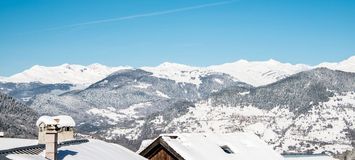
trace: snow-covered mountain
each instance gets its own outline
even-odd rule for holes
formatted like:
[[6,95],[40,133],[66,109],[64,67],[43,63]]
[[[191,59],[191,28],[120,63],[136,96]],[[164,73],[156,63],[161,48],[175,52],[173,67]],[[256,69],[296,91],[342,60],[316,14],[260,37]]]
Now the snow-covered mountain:
[[[260,61],[251,61],[241,60],[230,63],[205,67],[197,67],[174,63],[166,62],[154,67],[141,67],[140,69],[153,73],[155,77],[170,79],[179,82],[191,83],[197,85],[201,83],[200,77],[209,73],[218,72],[228,74],[234,77],[235,80],[244,82],[256,86],[260,86],[272,83],[296,73],[320,67],[324,67],[335,70],[339,70],[349,72],[355,72],[355,56],[338,63],[331,63],[325,62],[315,66],[311,66],[302,64],[298,64],[282,63],[276,60]],[[17,83],[22,82],[39,82],[47,84],[64,83],[77,84],[87,86],[96,82],[104,78],[110,74],[116,71],[133,68],[128,66],[114,67],[110,67],[99,64],[94,64],[87,66],[64,64],[63,65],[52,67],[45,67],[36,65],[29,69],[9,77],[0,77],[0,81],[13,82]]]
[[184,108],[194,104],[192,103],[208,97],[212,94],[231,87],[243,89],[253,87],[245,83],[233,81],[232,77],[228,75],[219,73],[209,74],[202,77],[199,86],[189,83],[176,82],[172,80],[163,78],[158,78],[151,73],[140,69],[129,69],[116,72],[82,90],[74,91],[59,95],[57,94],[45,94],[39,95],[31,102],[30,107],[39,112],[39,114],[47,115],[68,114],[72,116],[79,125],[78,130],[87,134],[95,135],[104,139],[122,143],[126,143],[127,147],[134,148],[138,147],[141,140],[151,136],[156,136],[155,131],[153,133],[143,124],[151,117],[156,118],[162,111],[165,115],[170,114],[171,119],[184,112]]
[[244,60],[240,60],[232,63],[228,63],[220,65],[211,66],[207,67],[207,69],[228,74],[236,78],[241,81],[257,86],[266,85],[289,76],[296,73],[307,70],[311,69],[313,67],[307,65],[299,64],[294,65],[287,63],[282,63],[272,59],[267,61],[257,61],[251,62]]
[[338,63],[327,63],[329,62],[322,63],[316,66],[311,66],[303,64],[298,64],[282,63],[278,61],[271,59],[267,61],[253,61],[241,60],[230,63],[227,63],[219,65],[214,65],[206,67],[196,67],[185,65],[173,63],[166,62],[162,64],[155,67],[142,67],[142,69],[153,73],[155,76],[174,80],[178,82],[183,82],[197,84],[201,83],[199,77],[208,73],[214,72],[218,72],[228,74],[232,76],[236,80],[250,84],[254,86],[260,86],[272,83],[289,76],[298,73],[302,71],[306,71],[315,68],[324,67],[335,70],[339,70],[349,72],[355,72],[355,56],[348,59]]
[[152,72],[154,76],[162,78],[170,79],[175,81],[178,82],[190,83],[198,85],[202,82],[201,81],[199,77],[213,71],[209,71],[204,68],[200,67],[195,67],[181,64],[166,62],[154,67],[142,67],[141,69],[145,70],[149,72]]
[[9,77],[3,79],[3,81],[9,82],[22,83],[35,82],[39,82],[47,84],[64,83],[84,85],[89,85],[102,79],[114,72],[123,69],[127,69],[131,67],[109,67],[99,64],[92,64],[87,66],[67,64],[63,64],[63,65],[51,67],[48,67],[36,65],[27,70]]
[[30,107],[42,114],[50,115],[63,114],[68,114],[74,117],[79,124],[78,131],[85,134],[89,134],[136,149],[142,140],[153,138],[162,133],[203,132],[220,132],[225,133],[243,130],[253,131],[280,152],[312,152],[317,153],[324,152],[339,153],[351,148],[352,143],[355,139],[355,115],[355,74],[341,71],[335,71],[324,68],[320,68],[298,73],[268,85],[257,87],[253,87],[244,83],[236,82],[229,75],[220,73],[206,74],[198,85],[190,83],[178,83],[169,79],[156,77],[153,73],[138,69],[134,70],[123,70],[115,73],[85,89],[60,95],[43,94],[36,97]]
[[294,65],[287,63],[282,63],[274,60],[264,61],[252,61],[240,60],[235,62],[216,65],[205,67],[196,67],[185,65],[173,63],[166,62],[158,66],[154,67],[142,67],[142,69],[153,73],[155,76],[174,80],[178,82],[183,82],[197,84],[201,83],[199,77],[209,73],[217,72],[231,75],[235,80],[244,82],[250,84],[254,86],[259,86],[268,84],[276,81],[286,77],[293,74],[303,71],[311,69],[313,67],[307,65],[299,64]]
[[333,63],[325,62],[318,65],[315,67],[324,67],[335,70],[339,70],[349,72],[355,72],[355,56],[353,56],[345,60],[338,63]]
[[[355,97],[355,75],[353,67],[355,63],[355,58],[351,57],[347,60],[337,63],[323,63],[317,66],[295,65],[282,63],[272,60],[261,62],[249,62],[244,60],[221,65],[205,67],[195,67],[171,63],[164,63],[156,67],[143,67],[139,69],[126,69],[120,68],[115,73],[104,72],[109,75],[82,89],[68,91],[58,94],[51,92],[59,88],[64,91],[61,86],[46,86],[43,92],[32,92],[32,86],[26,87],[15,84],[17,88],[23,88],[30,93],[39,93],[27,104],[39,114],[53,115],[68,114],[75,118],[79,125],[78,131],[127,146],[135,150],[141,141],[148,138],[154,138],[161,133],[184,132],[233,132],[239,130],[247,130],[254,131],[267,142],[281,152],[321,152],[326,151],[334,153],[341,152],[352,147],[352,141],[355,141],[354,115]],[[11,89],[9,84],[4,84],[5,89]],[[250,82],[253,86],[243,82]]]

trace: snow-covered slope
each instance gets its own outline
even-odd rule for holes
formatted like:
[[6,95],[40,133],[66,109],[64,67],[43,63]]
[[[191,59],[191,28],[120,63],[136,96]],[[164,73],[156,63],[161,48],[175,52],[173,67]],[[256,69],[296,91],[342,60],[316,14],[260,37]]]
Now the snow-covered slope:
[[199,77],[207,73],[208,73],[206,69],[198,67],[194,67],[186,65],[174,63],[166,62],[154,67],[142,67],[141,69],[145,70],[149,72],[152,72],[154,76],[161,78],[171,79],[176,81],[177,82],[182,82],[195,84],[197,85],[201,83],[201,81]]
[[34,82],[38,81],[46,84],[65,83],[85,85],[91,84],[104,78],[110,74],[118,70],[130,68],[131,67],[109,67],[99,64],[94,64],[86,66],[79,65],[63,64],[63,65],[51,67],[48,67],[36,65],[29,69],[25,71],[3,79],[3,81],[12,82]]
[[338,63],[333,63],[325,62],[318,65],[317,67],[324,67],[335,70],[339,70],[349,72],[355,72],[355,56],[353,56],[345,60]]
[[274,60],[264,61],[252,61],[240,60],[235,62],[216,65],[205,67],[194,67],[186,65],[179,64],[166,62],[158,66],[154,67],[142,67],[142,69],[151,72],[158,77],[171,79],[177,82],[193,83],[197,85],[201,83],[199,77],[205,75],[209,73],[218,72],[228,74],[234,77],[235,80],[247,83],[256,86],[265,85],[276,81],[286,77],[293,74],[303,71],[311,69],[313,67],[301,64],[294,65],[287,63],[282,63]]
[[282,63],[278,61],[271,59],[267,61],[253,61],[241,60],[230,63],[227,63],[219,65],[214,65],[206,67],[196,67],[185,65],[173,63],[166,62],[159,65],[155,67],[142,67],[141,69],[151,72],[158,77],[170,79],[174,80],[177,82],[181,82],[197,84],[197,85],[201,83],[199,77],[213,72],[218,72],[228,74],[235,78],[236,80],[250,84],[254,86],[260,86],[272,83],[289,76],[298,73],[302,71],[306,71],[315,68],[324,67],[335,70],[339,70],[349,72],[355,72],[355,56],[348,59],[338,63],[322,63],[316,66],[311,66],[303,64],[298,64]]
[[283,63],[270,59],[272,60],[266,61],[257,61],[251,62],[244,60],[240,60],[232,63],[228,63],[220,65],[210,66],[206,68],[216,72],[220,72],[228,74],[234,77],[243,82],[251,84],[255,86],[259,86],[268,84],[284,78],[293,74],[303,71],[311,69],[312,67],[306,65],[300,64],[293,65],[288,63]]

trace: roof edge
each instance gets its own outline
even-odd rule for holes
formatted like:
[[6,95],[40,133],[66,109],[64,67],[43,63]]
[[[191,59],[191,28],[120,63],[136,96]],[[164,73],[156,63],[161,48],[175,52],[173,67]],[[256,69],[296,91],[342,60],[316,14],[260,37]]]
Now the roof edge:
[[169,146],[167,142],[166,143],[162,137],[163,136],[160,136],[157,138],[149,145],[138,154],[140,155],[147,158],[156,153],[156,151],[157,151],[162,148],[163,149],[164,149],[170,154],[177,158],[179,160],[185,160],[180,154],[176,152],[173,148]]

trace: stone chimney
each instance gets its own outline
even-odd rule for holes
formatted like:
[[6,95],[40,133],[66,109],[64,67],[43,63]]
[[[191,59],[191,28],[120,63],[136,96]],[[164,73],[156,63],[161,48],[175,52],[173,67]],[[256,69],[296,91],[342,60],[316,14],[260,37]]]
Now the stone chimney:
[[57,126],[55,125],[53,126],[48,126],[48,129],[45,135],[45,157],[50,160],[57,160],[57,153],[58,135]]

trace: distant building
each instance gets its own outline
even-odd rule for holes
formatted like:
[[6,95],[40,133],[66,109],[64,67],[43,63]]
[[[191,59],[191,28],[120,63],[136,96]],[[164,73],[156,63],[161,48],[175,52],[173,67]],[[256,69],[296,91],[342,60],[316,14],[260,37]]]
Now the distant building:
[[58,132],[58,141],[62,141],[75,139],[74,138],[74,132],[75,122],[72,117],[63,115],[59,116],[55,116],[53,117],[47,116],[42,116],[37,120],[36,124],[38,128],[38,142],[39,144],[43,144],[45,143],[45,139],[46,131],[47,133],[49,127],[57,127],[56,129]]
[[4,137],[4,132],[0,132],[0,137]]
[[146,141],[143,142],[141,147],[137,153],[150,160],[182,160],[186,159],[193,160],[260,160],[282,160],[284,158],[253,133],[236,133],[222,134],[200,133],[184,133],[182,134],[167,134],[161,135],[154,140]]

